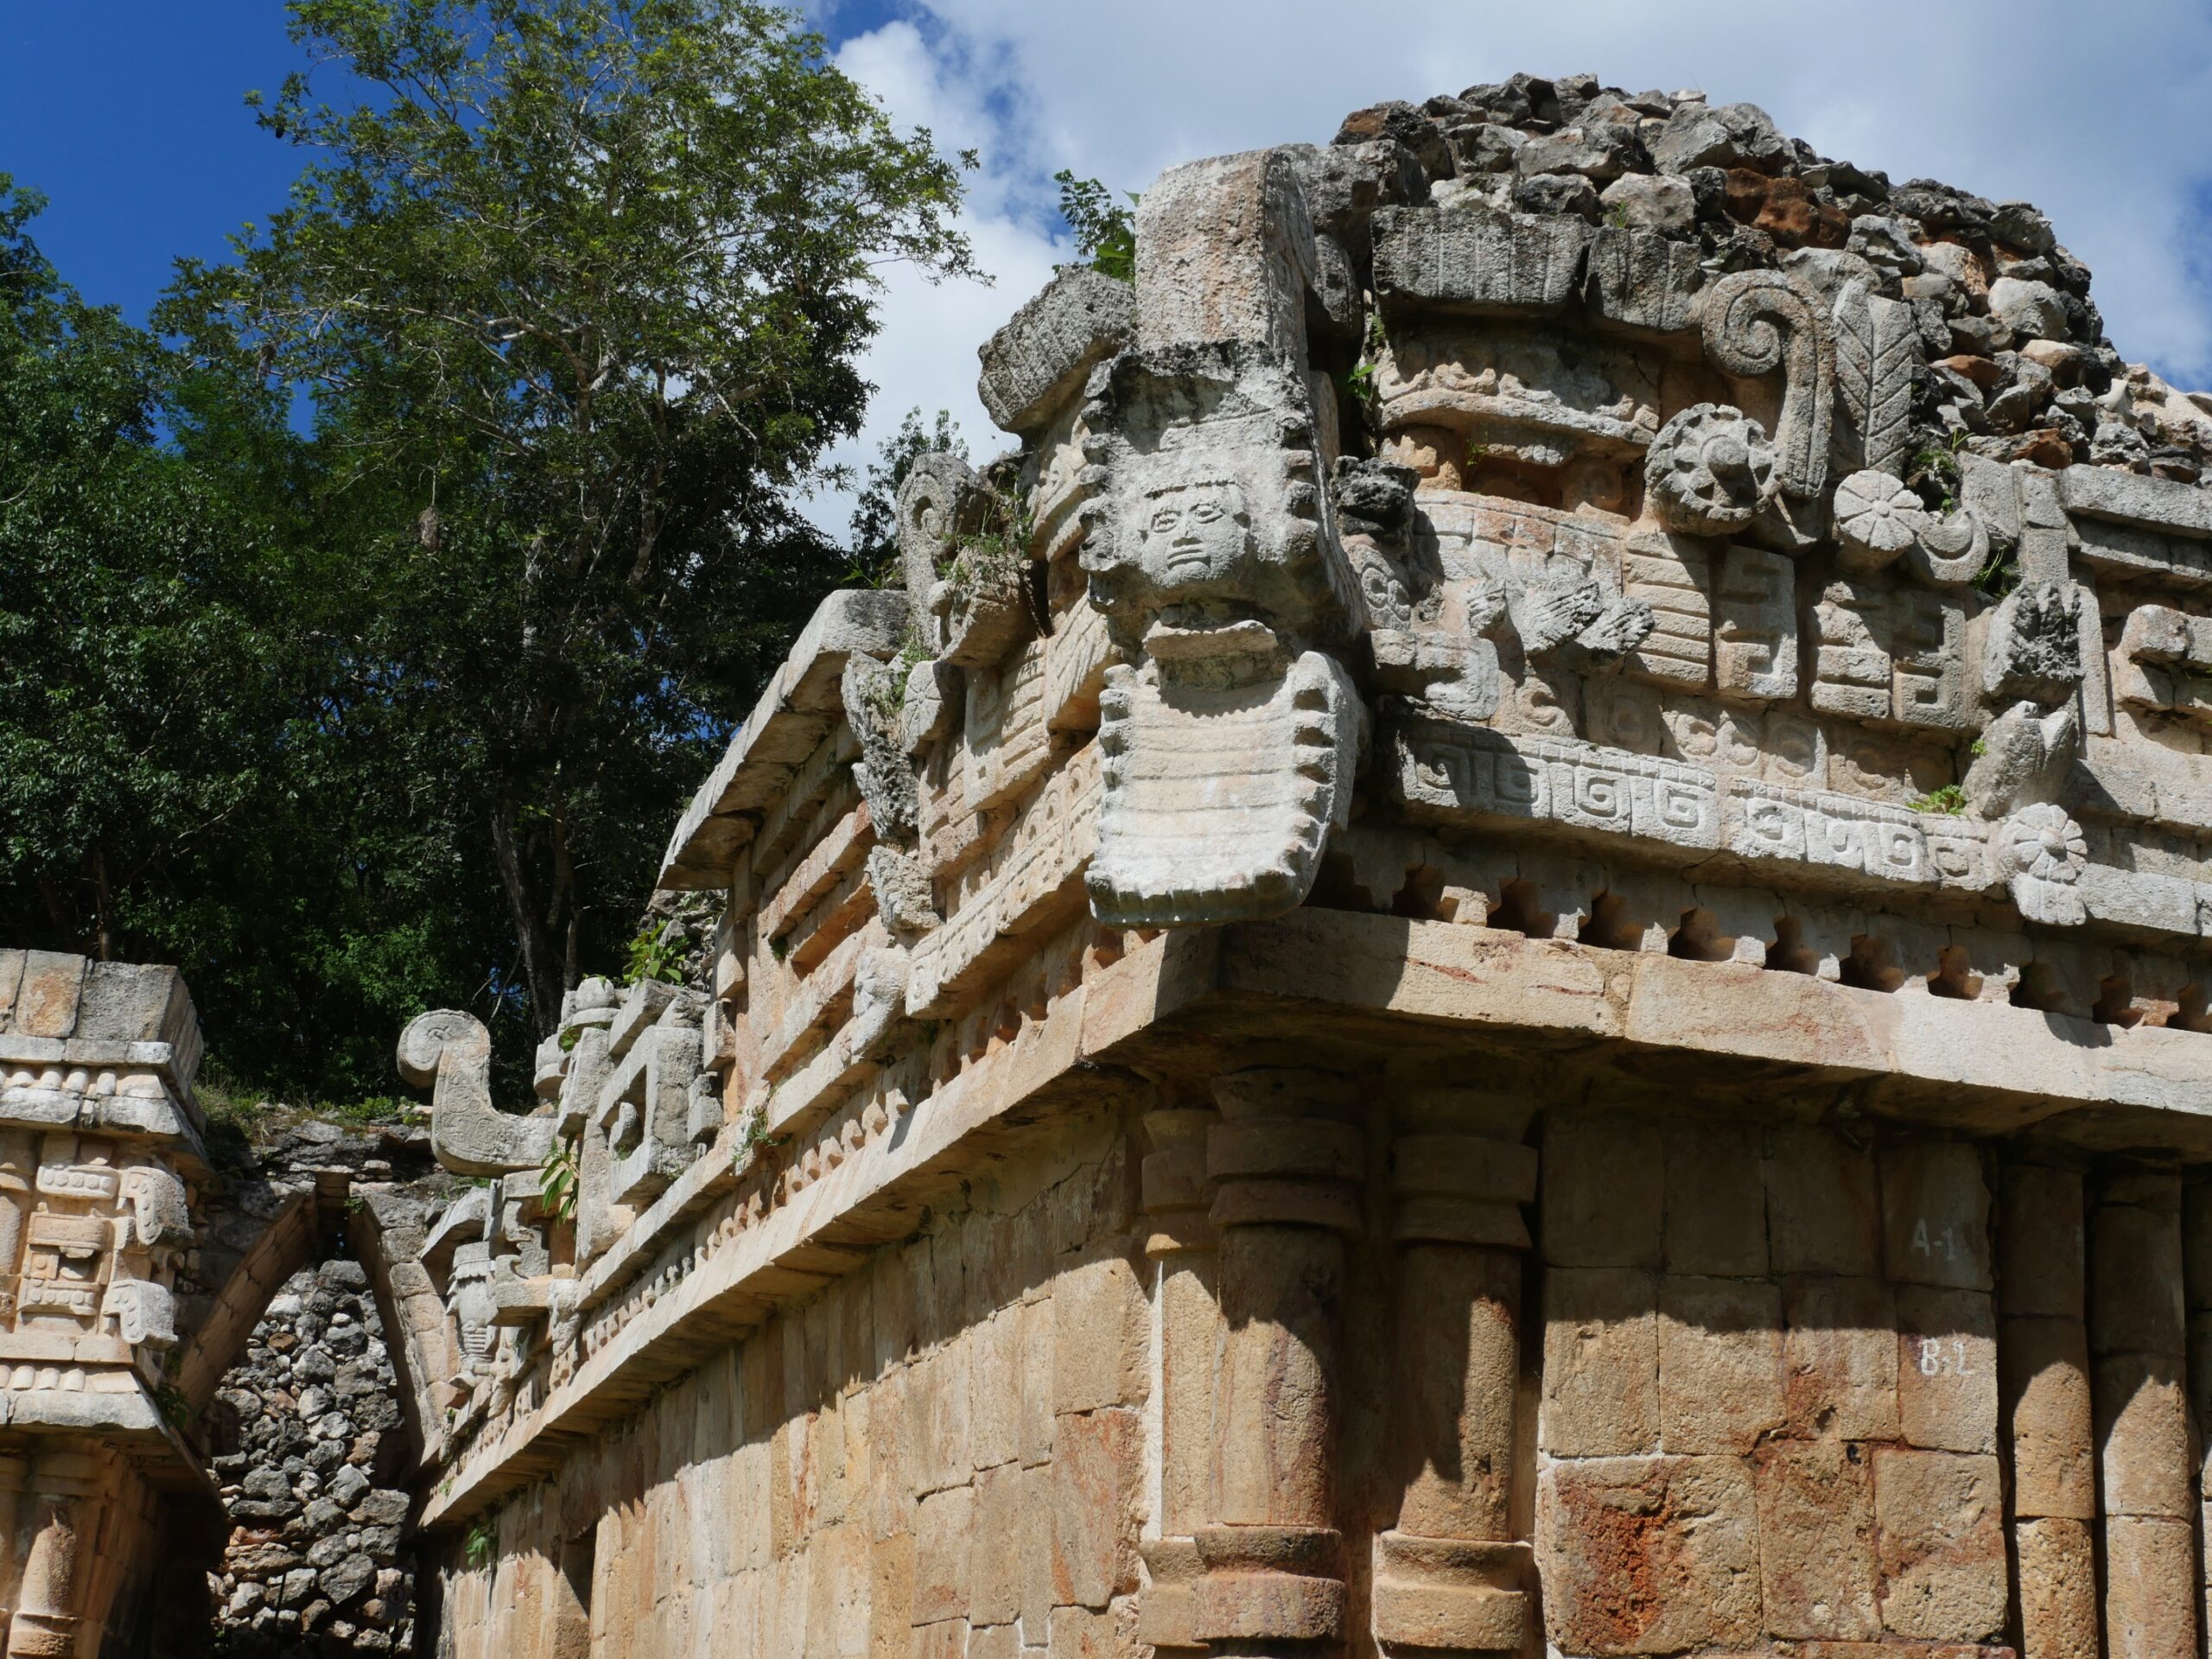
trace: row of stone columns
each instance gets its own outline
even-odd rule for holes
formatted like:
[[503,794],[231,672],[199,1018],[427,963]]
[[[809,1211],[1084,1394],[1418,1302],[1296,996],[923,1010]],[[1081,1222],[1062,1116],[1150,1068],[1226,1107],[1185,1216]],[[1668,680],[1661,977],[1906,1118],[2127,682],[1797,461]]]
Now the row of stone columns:
[[[1217,1078],[1210,1103],[1171,1102],[1147,1115],[1142,1200],[1157,1276],[1158,1535],[1145,1548],[1150,1575],[1139,1637],[1156,1646],[1269,1653],[1342,1642],[1347,1618],[1347,1566],[1336,1481],[1348,1241],[1363,1229],[1367,1103],[1350,1083],[1309,1071],[1266,1068]],[[1395,1306],[1391,1435],[1402,1495],[1395,1523],[1376,1538],[1371,1616],[1382,1647],[1482,1653],[1519,1649],[1529,1630],[1529,1547],[1515,1539],[1512,1506],[1524,1227],[1519,1206],[1535,1196],[1535,1154],[1520,1144],[1529,1109],[1465,1091],[1434,1090],[1395,1106],[1391,1211]]]
[[[2181,1179],[2171,1171],[2128,1168],[2087,1183],[2075,1168],[2015,1160],[2003,1173],[2000,1220],[2003,1371],[2014,1469],[2013,1518],[2024,1659],[2097,1659],[2101,1646],[2108,1659],[2196,1659],[2205,1573],[2197,1550],[2198,1456],[2186,1389],[2190,1304],[2212,1301],[2212,1282],[2185,1285]],[[2101,1535],[2105,1583],[2100,1605],[2096,1558]]]

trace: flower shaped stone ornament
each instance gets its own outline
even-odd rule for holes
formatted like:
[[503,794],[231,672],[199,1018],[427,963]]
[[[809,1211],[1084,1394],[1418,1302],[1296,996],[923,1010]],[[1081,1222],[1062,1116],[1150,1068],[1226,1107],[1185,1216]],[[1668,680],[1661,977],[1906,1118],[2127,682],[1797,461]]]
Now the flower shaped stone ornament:
[[2081,828],[2057,804],[2042,803],[2024,807],[2003,823],[1994,839],[2000,868],[2006,874],[2012,899],[2026,920],[2073,926],[2086,920],[2086,911],[2076,885],[2087,861],[2086,841]]
[[1776,451],[1759,423],[1732,406],[1701,403],[1678,412],[1656,434],[1646,462],[1647,499],[1655,515],[1672,531],[1695,535],[1727,535],[1749,524],[1777,490]]
[[1834,516],[1844,568],[1859,574],[1886,567],[1912,546],[1928,520],[1920,498],[1891,474],[1872,469],[1852,474],[1837,486],[1834,500]]

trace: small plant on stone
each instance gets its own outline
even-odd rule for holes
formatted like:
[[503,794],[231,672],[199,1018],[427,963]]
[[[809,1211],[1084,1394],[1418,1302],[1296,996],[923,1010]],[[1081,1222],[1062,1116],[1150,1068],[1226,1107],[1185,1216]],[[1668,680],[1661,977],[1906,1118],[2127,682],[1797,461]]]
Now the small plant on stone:
[[1140,200],[1138,194],[1127,192],[1128,207],[1114,204],[1111,192],[1097,179],[1077,179],[1065,168],[1053,176],[1060,189],[1060,210],[1074,237],[1077,252],[1090,269],[1122,282],[1134,283],[1136,247],[1133,213]]
[[1991,556],[1974,578],[1974,587],[1984,598],[1993,601],[2000,601],[2018,587],[2022,577],[2016,548],[1993,550]]
[[1915,453],[1905,482],[1919,497],[1930,512],[1941,516],[1956,510],[1961,482],[1961,471],[1956,459],[1969,436],[1964,430],[1954,431],[1942,446],[1925,446]]
[[766,1110],[763,1108],[754,1110],[747,1120],[743,1132],[733,1150],[733,1170],[742,1171],[768,1149],[781,1145],[789,1137],[771,1132]]
[[496,1547],[495,1529],[491,1521],[486,1519],[478,1522],[467,1535],[464,1546],[467,1565],[473,1568],[480,1568],[488,1565],[493,1557]]
[[580,1171],[580,1147],[578,1137],[569,1136],[555,1141],[539,1173],[541,1205],[558,1222],[571,1222],[575,1218]]
[[1955,817],[1964,812],[1967,804],[1962,786],[1955,783],[1943,785],[1907,803],[1908,810],[1917,812]]
[[175,1382],[164,1382],[154,1389],[154,1402],[162,1419],[174,1427],[181,1429],[188,1425],[191,1415],[190,1407],[181,1389]]
[[663,929],[650,923],[628,944],[625,983],[632,985],[649,979],[673,984],[682,983],[683,951],[681,938],[664,937]]

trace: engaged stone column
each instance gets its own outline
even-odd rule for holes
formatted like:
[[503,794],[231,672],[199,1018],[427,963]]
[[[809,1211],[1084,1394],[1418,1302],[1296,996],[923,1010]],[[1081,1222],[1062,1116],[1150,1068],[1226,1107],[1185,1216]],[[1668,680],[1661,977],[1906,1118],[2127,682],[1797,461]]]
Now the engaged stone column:
[[99,1487],[98,1459],[87,1453],[54,1452],[38,1454],[32,1469],[29,1526],[30,1536],[9,1630],[7,1653],[10,1659],[67,1659],[75,1654],[80,1562],[96,1544]]
[[1156,1648],[1195,1649],[1195,1586],[1201,1571],[1195,1535],[1208,1521],[1219,1330],[1217,1237],[1208,1212],[1214,1195],[1206,1173],[1207,1138],[1221,1117],[1210,1105],[1178,1101],[1146,1113],[1142,1126],[1152,1148],[1141,1165],[1141,1205],[1147,1219],[1147,1255],[1155,1263],[1160,1482],[1157,1536],[1142,1547],[1150,1580],[1141,1600],[1138,1638]]
[[1361,1141],[1351,1088],[1342,1080],[1295,1070],[1259,1069],[1218,1078],[1214,1093],[1224,1119],[1207,1134],[1207,1173],[1218,1184],[1211,1217],[1220,1235],[1220,1305],[1227,1336],[1215,1410],[1209,1523],[1194,1538],[1204,1574],[1196,1586],[1193,1634],[1200,1643],[1227,1643],[1263,1655],[1342,1639],[1345,1604],[1341,1535],[1335,1527],[1335,1457],[1344,1236],[1358,1229]]
[[1472,1090],[1425,1090],[1397,1108],[1393,1161],[1393,1235],[1399,1243],[1395,1441],[1406,1486],[1396,1527],[1376,1536],[1373,1597],[1373,1633],[1386,1650],[1518,1651],[1524,1643],[1534,1558],[1529,1545],[1514,1541],[1511,1509],[1523,1252],[1531,1244],[1519,1205],[1535,1198],[1538,1154],[1521,1143],[1531,1109]]
[[2188,1388],[2203,1460],[2200,1482],[2200,1536],[2204,1554],[2199,1615],[2203,1629],[2212,1630],[2212,1181],[2198,1181],[2184,1192],[2184,1282],[2187,1328],[2187,1370]]
[[2023,1659],[2096,1659],[2098,1649],[2094,1525],[2097,1513],[2095,1452],[2084,1300],[2082,1180],[2075,1171],[2024,1163],[2007,1166],[2001,1176],[1999,1228],[2000,1361],[2004,1421],[2014,1458],[2013,1516],[2019,1585]]
[[16,1604],[20,1560],[16,1547],[18,1529],[22,1519],[22,1499],[30,1466],[29,1459],[20,1455],[0,1455],[0,1629],[4,1627]]
[[0,1317],[12,1313],[19,1291],[24,1222],[33,1199],[32,1183],[37,1160],[31,1135],[25,1130],[0,1131]]
[[2172,1173],[2133,1168],[2110,1174],[2100,1184],[2089,1224],[2090,1330],[2106,1549],[2106,1649],[2110,1659],[2190,1659],[2196,1654],[2196,1596],[2187,1591],[2200,1577],[2194,1529],[2194,1459],[2182,1378],[2185,1342],[2179,1177]]

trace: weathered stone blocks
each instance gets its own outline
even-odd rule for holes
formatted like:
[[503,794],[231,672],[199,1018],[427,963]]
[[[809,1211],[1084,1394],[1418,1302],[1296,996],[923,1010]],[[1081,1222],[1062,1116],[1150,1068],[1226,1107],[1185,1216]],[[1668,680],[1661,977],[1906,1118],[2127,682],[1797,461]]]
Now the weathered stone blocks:
[[1563,1651],[1594,1655],[1662,1654],[1693,1648],[1727,1648],[1756,1642],[1759,1633],[1760,1572],[1756,1497],[1750,1467],[1736,1458],[1600,1458],[1549,1465],[1540,1476],[1537,1496],[1537,1542],[1547,1565],[1546,1626],[1551,1641]]

